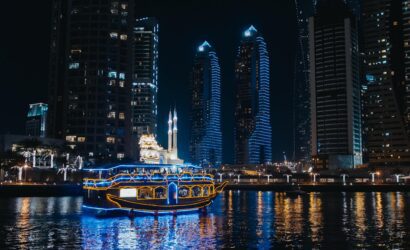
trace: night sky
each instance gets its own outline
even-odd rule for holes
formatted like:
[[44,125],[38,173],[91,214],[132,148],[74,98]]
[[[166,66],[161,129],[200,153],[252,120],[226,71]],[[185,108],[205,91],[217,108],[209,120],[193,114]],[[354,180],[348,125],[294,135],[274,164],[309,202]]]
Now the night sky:
[[[233,158],[234,71],[234,62],[242,31],[252,24],[262,33],[268,46],[271,69],[271,110],[273,133],[273,156],[275,160],[282,160],[282,152],[286,151],[287,155],[291,157],[292,147],[292,98],[295,42],[296,36],[296,20],[293,0],[217,0],[201,1],[137,0],[139,16],[154,16],[158,18],[160,26],[159,103],[159,140],[161,144],[166,145],[167,113],[171,105],[177,105],[179,120],[179,145],[182,158],[188,158],[189,111],[190,107],[190,73],[196,48],[203,40],[207,40],[216,50],[220,60],[222,79],[222,121],[225,162],[232,162]],[[48,80],[51,0],[39,1],[2,1],[2,12],[0,16],[0,26],[2,34],[0,41],[0,70],[1,74],[0,107],[1,118],[0,133],[24,133],[25,117],[29,103],[40,102],[47,102],[47,88]]]

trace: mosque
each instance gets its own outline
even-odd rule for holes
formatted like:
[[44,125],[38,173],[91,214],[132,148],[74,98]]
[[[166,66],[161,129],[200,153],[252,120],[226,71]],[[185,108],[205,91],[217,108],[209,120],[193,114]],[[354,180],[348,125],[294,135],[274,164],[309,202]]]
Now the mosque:
[[172,115],[171,109],[169,113],[168,128],[168,148],[166,149],[160,146],[156,140],[155,135],[149,134],[142,135],[139,141],[140,151],[140,161],[149,164],[183,164],[184,160],[178,158],[177,137],[177,131],[178,133],[177,124],[177,112],[175,108]]

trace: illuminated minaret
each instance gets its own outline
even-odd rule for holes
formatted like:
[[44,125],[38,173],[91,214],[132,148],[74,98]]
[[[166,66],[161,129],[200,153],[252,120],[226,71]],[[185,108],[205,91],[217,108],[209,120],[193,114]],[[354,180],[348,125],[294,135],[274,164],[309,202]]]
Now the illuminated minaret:
[[174,108],[173,121],[173,151],[174,151],[176,158],[178,154],[177,145],[177,115],[176,108]]
[[169,113],[168,128],[168,152],[171,152],[172,148],[172,114],[170,109]]

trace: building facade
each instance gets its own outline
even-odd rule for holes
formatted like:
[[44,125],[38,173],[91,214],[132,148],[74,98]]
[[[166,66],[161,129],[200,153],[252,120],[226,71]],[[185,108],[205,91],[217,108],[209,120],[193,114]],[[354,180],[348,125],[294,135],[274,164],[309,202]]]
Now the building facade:
[[131,108],[132,130],[138,141],[140,136],[144,134],[153,134],[156,138],[157,128],[157,108],[158,78],[158,49],[159,35],[158,37],[159,28],[158,21],[154,18],[151,17],[147,18],[142,18],[137,20],[133,31],[134,41],[134,53],[133,72],[132,93]]
[[131,147],[131,121],[130,117],[131,87],[133,80],[132,64],[133,60],[132,51],[135,19],[134,14],[134,1],[93,1],[73,0],[67,1],[55,0],[53,6],[53,12],[50,65],[50,124],[50,136],[57,138],[63,138],[72,149],[91,159],[102,160],[122,159],[126,157],[131,157],[136,150]]
[[205,41],[198,48],[195,56],[192,77],[191,119],[190,150],[190,154],[192,163],[199,164],[206,166],[219,166],[222,161],[222,143],[221,120],[221,88],[220,67],[218,58],[216,53],[209,43]]
[[409,113],[409,105],[410,53],[410,1],[378,0],[363,0],[362,5],[362,35],[363,43],[362,47],[364,79],[364,122],[365,154],[371,167],[387,167],[410,166]]
[[270,81],[269,58],[268,53],[264,39],[254,26],[251,26],[243,32],[236,59],[235,70],[235,79],[236,91],[234,145],[236,164],[256,164],[272,162],[272,134],[270,120]]
[[309,19],[310,74],[311,134],[311,153],[315,165],[330,169],[349,168],[362,164],[361,106],[360,99],[360,82],[358,36],[357,24],[354,16],[342,0],[323,0],[318,2],[316,14]]
[[293,160],[306,162],[310,161],[310,111],[309,78],[309,60],[308,27],[308,18],[314,14],[314,1],[299,0],[295,0],[295,4],[298,30],[296,45],[296,53],[295,66],[293,102],[294,106],[294,110],[293,121],[294,131],[293,135],[294,139]]
[[33,104],[29,104],[29,110],[27,114],[26,127],[26,135],[30,136],[39,137],[46,137],[46,130],[47,126],[46,125],[47,121],[48,105],[43,103],[37,103]]

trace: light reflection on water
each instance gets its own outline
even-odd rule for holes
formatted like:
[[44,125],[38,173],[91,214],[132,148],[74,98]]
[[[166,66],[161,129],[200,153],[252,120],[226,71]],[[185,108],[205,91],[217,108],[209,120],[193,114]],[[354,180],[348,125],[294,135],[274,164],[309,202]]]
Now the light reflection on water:
[[226,191],[217,198],[207,214],[192,214],[176,216],[138,217],[131,221],[128,217],[107,218],[103,219],[83,214],[81,197],[20,198],[0,199],[0,249],[19,248],[25,249],[40,248],[131,249],[207,249],[235,247],[240,248],[294,248],[317,249],[330,247],[345,248],[395,248],[410,249],[410,193],[311,193],[303,197],[289,198],[284,193],[264,192]]

